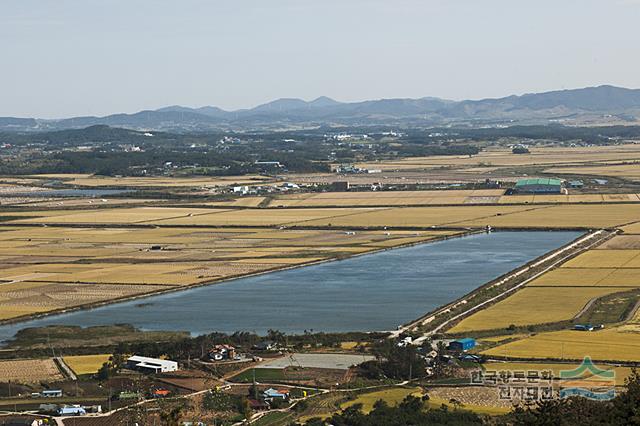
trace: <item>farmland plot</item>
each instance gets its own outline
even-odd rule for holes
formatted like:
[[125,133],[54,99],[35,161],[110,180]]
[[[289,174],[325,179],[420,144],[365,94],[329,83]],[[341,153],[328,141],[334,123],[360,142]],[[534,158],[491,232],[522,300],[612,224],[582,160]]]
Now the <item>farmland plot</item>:
[[65,379],[64,377],[52,359],[23,359],[21,360],[0,360],[0,382],[36,383],[41,382],[51,382]]

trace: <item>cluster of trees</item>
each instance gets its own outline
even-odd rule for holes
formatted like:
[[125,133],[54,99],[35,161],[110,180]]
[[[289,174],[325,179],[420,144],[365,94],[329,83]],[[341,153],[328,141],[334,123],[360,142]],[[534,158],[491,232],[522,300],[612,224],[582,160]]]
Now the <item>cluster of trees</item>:
[[205,356],[209,348],[216,344],[230,344],[237,347],[250,348],[262,340],[270,340],[282,346],[301,348],[305,346],[320,347],[336,347],[343,341],[352,341],[373,342],[384,338],[386,333],[366,333],[362,332],[342,333],[315,333],[311,329],[300,335],[291,335],[275,330],[269,330],[266,336],[260,336],[254,333],[246,332],[236,332],[232,334],[215,333],[164,342],[127,342],[119,343],[113,352],[117,354],[126,354],[137,353],[153,357],[165,355],[170,358],[177,359],[196,359]]
[[[317,129],[294,132],[265,132],[249,134],[221,133],[216,132],[177,134],[162,132],[147,133],[99,125],[88,128],[37,133],[0,133],[0,143],[7,143],[14,146],[10,155],[5,155],[0,164],[0,174],[75,173],[88,173],[111,176],[115,175],[138,176],[145,172],[150,175],[165,173],[164,164],[168,162],[191,173],[201,175],[233,175],[264,172],[329,172],[329,161],[351,162],[358,160],[385,157],[392,157],[477,154],[480,150],[472,144],[451,144],[446,141],[433,141],[423,136],[399,139],[392,145],[385,143],[345,143],[327,140],[321,130]],[[276,161],[283,165],[282,169],[267,170],[255,161]],[[125,152],[122,145],[133,145],[140,147],[141,151]]]
[[517,146],[512,149],[512,153],[515,154],[526,154],[530,153],[529,149],[523,146]]
[[423,401],[419,398],[412,396],[408,396],[397,406],[391,407],[383,401],[376,402],[372,411],[366,415],[362,411],[362,404],[355,404],[326,420],[314,418],[305,423],[308,426],[324,426],[328,425],[341,426],[391,426],[422,425],[483,425],[483,420],[473,412],[459,409],[451,410],[445,406],[435,409],[425,410]]
[[450,410],[445,406],[438,408],[426,409],[423,400],[410,395],[396,407],[390,407],[383,401],[377,401],[369,415],[362,413],[362,404],[356,404],[325,420],[315,418],[308,421],[306,426],[362,426],[366,425],[377,426],[424,425],[481,425],[540,426],[591,426],[602,425],[623,426],[640,424],[640,373],[634,369],[625,386],[625,390],[609,401],[599,401],[578,397],[542,401],[530,406],[516,408],[509,414],[499,417],[482,417],[464,409],[464,405]]
[[609,401],[599,401],[578,397],[545,401],[539,403],[534,406],[524,408],[518,407],[505,418],[506,424],[523,425],[550,425],[565,426],[584,425],[606,425],[619,426],[640,424],[640,372],[634,369],[626,382],[625,390]]
[[417,352],[414,347],[410,345],[405,347],[397,346],[394,341],[388,339],[384,339],[372,345],[372,351],[376,358],[375,360],[368,361],[360,365],[361,374],[370,379],[383,379],[387,378],[401,380],[409,380],[424,377],[426,374],[426,369],[427,365],[425,361]]

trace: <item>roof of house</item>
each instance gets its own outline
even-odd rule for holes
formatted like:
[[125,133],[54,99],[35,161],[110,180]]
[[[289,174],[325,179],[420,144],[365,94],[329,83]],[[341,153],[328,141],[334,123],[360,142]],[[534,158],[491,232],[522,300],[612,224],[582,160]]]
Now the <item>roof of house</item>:
[[522,179],[517,182],[515,186],[518,187],[533,185],[541,185],[560,186],[562,181],[558,179],[548,178],[532,178],[530,179]]
[[270,388],[262,392],[266,395],[272,395],[276,396],[283,395],[287,395],[289,394],[289,390],[285,389],[281,389],[279,390],[272,388]]
[[218,345],[214,345],[211,350],[213,351],[228,350],[235,350],[235,347],[231,346],[233,345],[223,344],[216,344]]
[[158,359],[154,358],[139,356],[135,355],[130,357],[127,361],[137,363],[138,366],[142,367],[146,367],[153,368],[163,366],[172,366],[177,365],[177,362],[169,360]]

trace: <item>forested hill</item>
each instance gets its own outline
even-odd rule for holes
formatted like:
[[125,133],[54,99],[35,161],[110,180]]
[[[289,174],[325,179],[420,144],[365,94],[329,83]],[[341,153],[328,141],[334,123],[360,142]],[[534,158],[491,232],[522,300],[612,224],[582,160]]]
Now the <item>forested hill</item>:
[[416,126],[463,125],[477,127],[490,125],[537,124],[562,123],[573,125],[636,122],[640,117],[640,89],[629,89],[605,85],[578,89],[553,91],[492,99],[453,101],[430,97],[414,99],[385,99],[356,102],[340,102],[327,97],[321,97],[311,101],[292,98],[280,99],[245,110],[229,111],[213,106],[194,108],[176,105],[129,114],[120,113],[101,117],[75,117],[57,120],[44,120],[33,118],[0,117],[0,130],[11,131],[40,131],[79,128],[95,125],[105,125],[143,130],[147,129],[187,132],[222,130],[270,130],[304,126],[330,126],[334,125],[363,126],[379,125]]

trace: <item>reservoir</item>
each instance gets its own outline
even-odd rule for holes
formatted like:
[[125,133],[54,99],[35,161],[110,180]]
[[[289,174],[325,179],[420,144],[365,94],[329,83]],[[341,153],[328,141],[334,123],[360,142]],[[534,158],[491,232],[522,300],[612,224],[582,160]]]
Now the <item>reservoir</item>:
[[196,288],[23,322],[0,326],[0,341],[9,339],[21,328],[60,324],[88,326],[127,323],[145,330],[177,330],[200,334],[217,331],[222,332],[248,331],[263,334],[270,328],[289,333],[301,333],[305,330],[333,332],[392,330],[464,295],[487,282],[577,238],[580,232],[495,232],[488,234],[480,234],[386,251],[342,260],[233,280],[214,285]]

